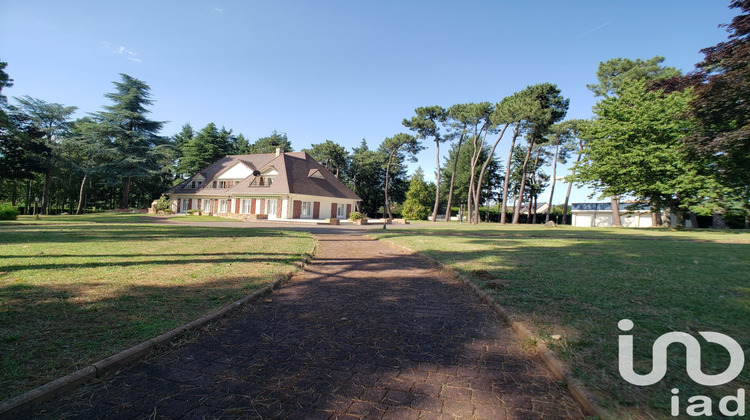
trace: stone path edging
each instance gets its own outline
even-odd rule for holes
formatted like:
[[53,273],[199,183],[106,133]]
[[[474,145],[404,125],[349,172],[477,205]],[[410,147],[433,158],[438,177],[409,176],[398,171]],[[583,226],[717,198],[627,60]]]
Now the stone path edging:
[[613,415],[600,406],[592,394],[581,381],[574,377],[570,368],[547,347],[544,341],[530,331],[523,322],[513,320],[506,309],[496,302],[493,297],[474,282],[456,270],[427,255],[398,244],[388,241],[388,243],[411,253],[417,254],[429,260],[460,280],[469,287],[505,321],[509,324],[516,333],[524,340],[529,340],[533,342],[540,357],[558,380],[564,381],[568,389],[577,402],[581,405],[586,412],[597,417],[602,420],[614,420]]
[[32,390],[5,401],[0,402],[0,419],[10,419],[15,418],[35,405],[67,392],[78,386],[92,381],[118,369],[136,360],[147,356],[153,349],[165,346],[184,334],[202,328],[208,324],[218,320],[239,309],[246,304],[278,288],[306,266],[317,252],[318,246],[317,239],[313,238],[314,242],[311,250],[303,260],[294,264],[296,268],[288,273],[277,275],[274,282],[236,301],[226,305],[211,313],[137,345],[108,357],[60,378],[54,380]]

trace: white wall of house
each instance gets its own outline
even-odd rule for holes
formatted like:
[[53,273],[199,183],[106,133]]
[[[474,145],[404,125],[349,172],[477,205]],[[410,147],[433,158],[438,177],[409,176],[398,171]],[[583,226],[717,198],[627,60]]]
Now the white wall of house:
[[[611,211],[599,211],[595,212],[581,211],[576,211],[572,213],[572,226],[577,227],[609,227],[613,226],[612,219],[612,215]],[[634,212],[632,213],[621,213],[620,216],[621,223],[623,227],[652,227],[652,212]]]

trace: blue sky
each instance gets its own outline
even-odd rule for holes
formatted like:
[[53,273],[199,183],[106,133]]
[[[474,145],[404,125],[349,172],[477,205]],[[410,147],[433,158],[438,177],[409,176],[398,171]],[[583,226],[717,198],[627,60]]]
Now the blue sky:
[[[666,57],[666,64],[689,72],[702,57],[699,50],[726,39],[726,31],[717,25],[728,23],[737,12],[728,8],[729,0],[617,1],[322,1],[68,1],[0,0],[0,60],[8,62],[6,70],[16,85],[3,91],[7,97],[29,95],[46,101],[79,106],[78,117],[101,110],[121,72],[149,83],[153,93],[152,119],[168,121],[162,135],[174,135],[188,122],[197,130],[211,122],[245,135],[251,141],[275,131],[286,132],[296,150],[330,139],[350,149],[365,139],[373,149],[385,138],[406,130],[400,121],[412,116],[415,107],[485,101],[495,102],[533,83],[555,82],[570,101],[569,118],[590,118],[595,99],[585,84],[595,82],[598,63],[617,57],[637,58]],[[434,143],[428,142],[417,163],[434,180],[435,154]],[[499,144],[497,155],[505,162],[509,139]],[[590,201],[584,189],[573,194],[573,201]],[[558,184],[553,202],[563,202],[563,188]]]

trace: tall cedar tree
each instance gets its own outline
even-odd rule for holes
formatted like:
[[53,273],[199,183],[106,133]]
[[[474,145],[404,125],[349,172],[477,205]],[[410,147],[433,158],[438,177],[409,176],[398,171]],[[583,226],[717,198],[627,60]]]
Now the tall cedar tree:
[[114,174],[122,179],[122,197],[120,203],[120,208],[127,208],[129,204],[131,184],[134,179],[145,177],[159,171],[155,147],[164,141],[157,135],[164,123],[148,119],[147,116],[150,112],[146,107],[153,104],[150,92],[150,87],[144,82],[125,74],[120,74],[121,82],[113,82],[116,91],[104,96],[113,101],[113,105],[105,106],[105,110],[93,115],[98,124],[97,130],[109,139],[118,151],[119,159],[113,166]]

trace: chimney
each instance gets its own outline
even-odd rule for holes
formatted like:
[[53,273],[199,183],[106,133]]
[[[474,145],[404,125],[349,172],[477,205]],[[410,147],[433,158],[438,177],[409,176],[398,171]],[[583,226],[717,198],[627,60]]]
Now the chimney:
[[280,147],[277,147],[276,150],[276,156],[280,156],[279,155],[284,153],[284,149]]

